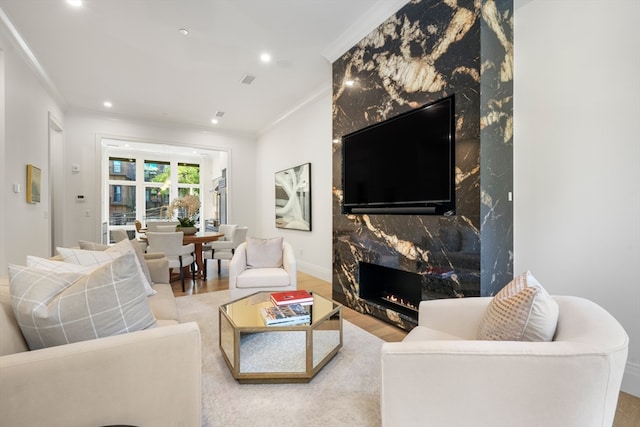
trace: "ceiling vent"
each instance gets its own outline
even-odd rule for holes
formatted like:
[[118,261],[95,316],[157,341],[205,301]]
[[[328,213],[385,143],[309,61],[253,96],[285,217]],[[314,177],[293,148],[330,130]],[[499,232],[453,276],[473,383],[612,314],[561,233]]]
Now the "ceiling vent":
[[244,84],[250,85],[254,81],[256,77],[248,74],[246,74],[241,78],[240,82]]
[[218,118],[222,118],[224,116],[225,112],[221,111],[216,111],[214,117]]

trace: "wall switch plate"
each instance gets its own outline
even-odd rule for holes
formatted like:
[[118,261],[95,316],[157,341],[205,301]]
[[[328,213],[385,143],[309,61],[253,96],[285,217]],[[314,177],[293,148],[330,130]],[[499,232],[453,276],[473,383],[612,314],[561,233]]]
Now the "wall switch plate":
[[17,184],[13,184],[13,192],[16,193],[20,193],[21,191],[21,185],[16,183]]

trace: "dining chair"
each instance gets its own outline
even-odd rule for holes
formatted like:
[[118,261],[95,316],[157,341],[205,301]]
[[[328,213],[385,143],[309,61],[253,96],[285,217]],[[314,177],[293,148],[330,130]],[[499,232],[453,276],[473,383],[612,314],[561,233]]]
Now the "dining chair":
[[[227,242],[231,242],[233,237],[233,233],[237,226],[236,224],[220,224],[217,231],[223,234],[224,236],[214,242],[216,243]],[[213,241],[202,245],[202,252],[204,264],[204,273],[206,278],[207,263],[205,258],[213,258],[213,254],[214,250],[212,246]]]
[[231,260],[232,259],[236,249],[239,245],[245,241],[249,227],[235,227],[230,237],[230,240],[220,240],[212,242],[208,245],[211,253],[203,251],[204,265],[205,266],[204,271],[206,278],[207,270],[207,255],[213,260],[217,260],[218,266],[218,275],[221,271],[221,259]]
[[161,252],[165,254],[169,262],[169,267],[170,271],[175,268],[179,269],[182,287],[182,291],[185,292],[184,267],[190,267],[193,284],[195,285],[195,261],[194,244],[190,243],[186,245],[183,244],[184,232],[147,232],[148,252]]
[[147,232],[155,232],[159,231],[159,227],[161,227],[174,226],[174,230],[175,232],[175,227],[181,224],[177,221],[155,220],[157,221],[147,221]]

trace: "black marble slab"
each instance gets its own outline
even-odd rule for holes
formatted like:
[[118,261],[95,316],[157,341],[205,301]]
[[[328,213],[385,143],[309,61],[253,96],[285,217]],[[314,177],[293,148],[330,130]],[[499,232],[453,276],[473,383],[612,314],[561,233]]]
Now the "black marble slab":
[[[512,2],[460,0],[456,2],[424,0],[410,2],[333,63],[333,135],[337,141],[341,136],[452,94],[456,96],[456,214],[451,216],[413,215],[349,215],[341,213],[341,143],[333,144],[333,297],[347,306],[383,319],[406,329],[412,328],[416,321],[386,307],[360,299],[358,291],[358,263],[362,261],[416,273],[425,277],[423,299],[477,296],[493,294],[508,282],[507,277],[512,276],[512,209],[507,197],[512,188]],[[450,277],[438,278],[428,272],[444,270],[454,272]]]

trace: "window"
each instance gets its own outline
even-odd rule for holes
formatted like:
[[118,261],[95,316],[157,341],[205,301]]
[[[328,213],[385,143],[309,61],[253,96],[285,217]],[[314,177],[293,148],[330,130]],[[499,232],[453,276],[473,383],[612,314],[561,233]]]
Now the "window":
[[121,203],[122,201],[121,186],[119,185],[111,187],[113,188],[113,202],[116,203]]
[[171,167],[169,162],[164,162],[144,160],[144,181],[147,182],[166,183],[164,182],[170,183],[171,177]]
[[170,198],[169,189],[164,189],[161,187],[149,186],[145,186],[145,211],[144,215],[145,219],[166,219],[168,205],[170,204]]
[[[119,157],[109,157],[109,226],[124,226],[135,225],[136,218],[142,221],[153,219],[159,220],[168,219],[166,215],[171,215],[167,210],[172,199],[189,194],[200,195],[200,177],[201,165],[196,163],[182,163],[143,158],[142,155],[136,159],[131,159]],[[136,180],[136,165],[142,165],[142,180]],[[145,211],[137,212],[138,203]],[[144,198],[135,202],[138,194]]]
[[109,225],[131,225],[135,224],[136,214],[136,189],[135,185],[125,185],[118,184],[109,186],[110,201],[109,206]]
[[178,163],[178,197],[182,197],[191,194],[200,196],[200,166],[196,164],[182,163]]
[[[106,236],[110,236],[110,231],[114,229],[123,229],[135,233],[135,221],[139,220],[144,226],[148,220],[166,220],[171,213],[166,211],[172,200],[190,194],[200,196],[202,205],[196,221],[201,230],[206,230],[206,224],[212,224],[221,219],[221,190],[215,184],[227,166],[228,154],[225,150],[199,150],[198,154],[193,154],[191,150],[185,151],[185,147],[176,147],[159,144],[127,141],[126,147],[123,140],[102,139],[104,166],[103,180],[104,190],[103,202],[104,210],[102,214],[107,225]],[[226,208],[223,217],[226,218]]]
[[129,159],[113,157],[109,159],[109,180],[117,180],[136,181],[136,164],[135,159]]

